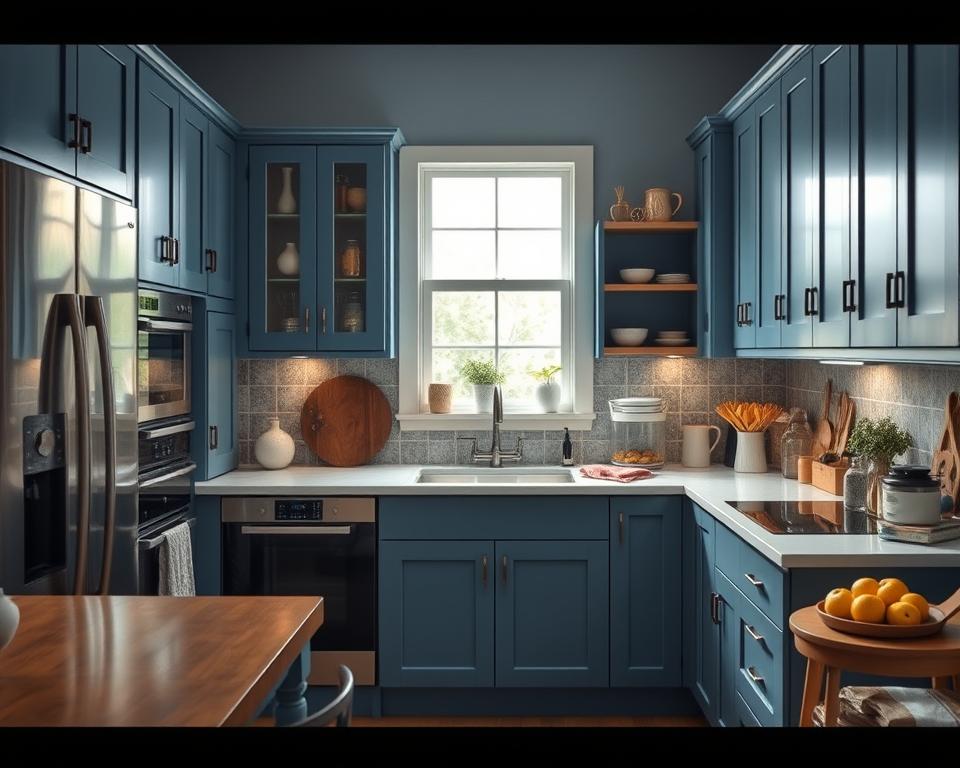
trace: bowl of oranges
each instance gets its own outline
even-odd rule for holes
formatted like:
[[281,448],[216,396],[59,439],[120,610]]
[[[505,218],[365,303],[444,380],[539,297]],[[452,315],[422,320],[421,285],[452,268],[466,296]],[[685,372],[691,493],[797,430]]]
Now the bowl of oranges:
[[839,587],[831,590],[824,599],[817,604],[818,613],[826,626],[838,631],[872,637],[921,637],[939,632],[944,622],[944,613],[936,606],[931,606],[921,594],[912,592],[902,580],[895,578],[885,578],[878,581],[870,576],[855,581],[850,588]]

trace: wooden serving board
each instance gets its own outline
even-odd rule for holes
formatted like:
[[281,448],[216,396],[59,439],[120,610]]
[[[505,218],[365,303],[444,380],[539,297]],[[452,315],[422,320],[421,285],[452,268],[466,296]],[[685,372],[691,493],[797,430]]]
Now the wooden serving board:
[[326,381],[315,388],[304,403],[301,413],[301,431],[306,444],[324,462],[333,466],[356,466],[365,464],[382,449],[391,431],[393,416],[387,399],[378,387],[364,378],[344,375]]
[[951,497],[953,501],[952,510],[941,509],[941,511],[956,514],[960,511],[960,396],[955,392],[951,392],[947,398],[944,417],[944,426],[940,440],[933,455],[931,471],[941,477],[941,495]]

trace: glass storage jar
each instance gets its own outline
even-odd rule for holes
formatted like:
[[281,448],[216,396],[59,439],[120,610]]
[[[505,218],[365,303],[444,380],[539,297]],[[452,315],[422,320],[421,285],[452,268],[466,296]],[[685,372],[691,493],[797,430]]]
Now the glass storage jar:
[[783,477],[790,479],[798,479],[798,468],[797,459],[801,456],[809,455],[812,449],[813,435],[806,418],[806,413],[799,410],[791,416],[791,422],[781,438],[781,450],[782,472]]
[[868,457],[856,455],[851,457],[850,465],[843,477],[843,503],[846,510],[861,512],[867,512],[867,499],[870,483]]
[[642,467],[650,469],[659,468],[664,465],[666,448],[665,431],[666,416],[661,399],[652,397],[634,397],[609,400],[611,418],[611,444],[610,451],[612,464],[622,466]]

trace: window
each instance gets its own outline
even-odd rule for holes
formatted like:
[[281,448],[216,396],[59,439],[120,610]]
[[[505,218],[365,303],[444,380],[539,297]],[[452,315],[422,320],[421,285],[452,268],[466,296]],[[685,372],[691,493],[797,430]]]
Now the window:
[[[592,148],[442,148],[408,147],[401,150],[400,355],[400,428],[415,429],[472,428],[488,422],[490,417],[475,414],[472,388],[460,376],[460,366],[469,358],[492,362],[506,378],[502,388],[506,420],[515,428],[551,428],[560,425],[587,429],[592,418],[591,291]],[[543,415],[534,395],[537,382],[530,372],[549,366],[560,366],[562,401],[557,415]],[[426,396],[429,382],[444,381],[454,384],[453,415],[430,414]]]

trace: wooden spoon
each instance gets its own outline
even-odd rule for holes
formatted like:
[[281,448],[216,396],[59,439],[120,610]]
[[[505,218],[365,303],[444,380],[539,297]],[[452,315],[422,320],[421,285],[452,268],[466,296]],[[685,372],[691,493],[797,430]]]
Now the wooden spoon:
[[819,455],[829,450],[832,444],[833,430],[829,419],[832,391],[832,381],[828,379],[824,389],[823,401],[820,418],[818,424],[815,438],[820,449],[814,453]]
[[836,441],[836,454],[842,456],[846,448],[855,412],[855,402],[844,392],[845,406],[843,419],[838,421],[839,436]]

